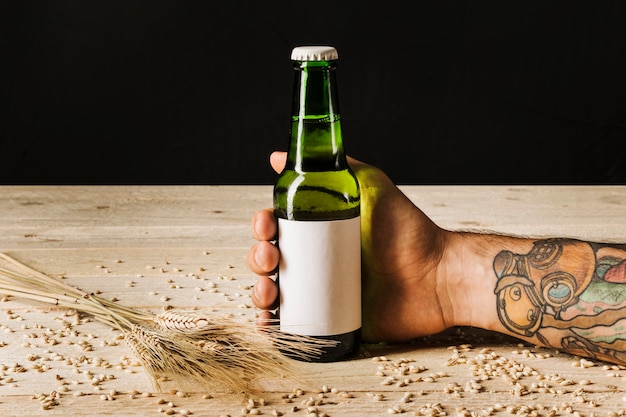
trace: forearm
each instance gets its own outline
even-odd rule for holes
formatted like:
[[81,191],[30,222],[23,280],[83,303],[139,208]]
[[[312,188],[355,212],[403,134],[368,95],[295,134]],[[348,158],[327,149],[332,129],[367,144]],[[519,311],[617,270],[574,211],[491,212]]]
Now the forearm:
[[[509,334],[536,344],[554,348],[571,353],[617,363],[626,363],[626,251],[624,246],[592,243],[569,239],[523,239],[503,236],[466,233],[453,233],[449,255],[460,258],[458,276],[452,279],[462,290],[455,304],[454,322],[459,325],[470,325]],[[452,259],[447,259],[445,263],[449,265]]]

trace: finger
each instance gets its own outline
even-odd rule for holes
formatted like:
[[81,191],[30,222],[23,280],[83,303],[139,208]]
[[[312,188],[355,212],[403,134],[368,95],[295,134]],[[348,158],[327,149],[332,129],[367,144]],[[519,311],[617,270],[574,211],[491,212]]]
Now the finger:
[[256,320],[256,325],[260,327],[269,326],[274,326],[278,323],[278,319],[276,315],[270,311],[265,310],[261,312],[258,316]]
[[278,304],[278,287],[275,281],[266,276],[260,276],[253,288],[251,296],[254,305],[260,309],[267,310],[275,309]]
[[367,166],[369,165],[365,163],[350,156],[345,157],[347,158],[348,163],[352,169],[353,168]]
[[267,208],[257,212],[253,215],[251,228],[254,238],[260,241],[265,241],[275,239],[277,231],[276,219],[271,208]]
[[268,241],[261,241],[250,248],[247,255],[246,262],[251,271],[258,275],[265,275],[265,276],[273,274],[277,270],[280,255],[277,247]]
[[270,156],[270,164],[274,170],[278,173],[282,172],[284,168],[286,163],[287,153],[282,151],[274,151]]

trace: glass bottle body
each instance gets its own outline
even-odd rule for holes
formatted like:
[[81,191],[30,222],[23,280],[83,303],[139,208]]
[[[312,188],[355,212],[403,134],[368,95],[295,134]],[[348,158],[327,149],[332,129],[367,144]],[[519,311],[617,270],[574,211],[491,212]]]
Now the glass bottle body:
[[334,77],[334,62],[299,62],[294,65],[296,71],[291,136],[286,166],[274,185],[274,209],[279,225],[278,243],[281,253],[278,276],[280,295],[280,321],[282,331],[335,341],[337,345],[323,349],[320,356],[309,360],[325,362],[340,360],[352,356],[358,348],[360,340],[361,318],[360,263],[360,197],[358,181],[346,162]]

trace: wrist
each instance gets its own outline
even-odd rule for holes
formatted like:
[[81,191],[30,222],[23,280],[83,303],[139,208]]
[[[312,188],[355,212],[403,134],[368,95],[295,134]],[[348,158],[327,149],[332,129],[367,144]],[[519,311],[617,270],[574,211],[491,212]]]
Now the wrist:
[[528,239],[496,235],[465,232],[448,232],[446,247],[438,275],[438,283],[439,294],[445,319],[448,326],[470,326],[495,331],[508,333],[504,327],[498,315],[496,289],[497,277],[494,268],[494,259],[503,250],[507,250],[524,253],[532,247],[532,240]]

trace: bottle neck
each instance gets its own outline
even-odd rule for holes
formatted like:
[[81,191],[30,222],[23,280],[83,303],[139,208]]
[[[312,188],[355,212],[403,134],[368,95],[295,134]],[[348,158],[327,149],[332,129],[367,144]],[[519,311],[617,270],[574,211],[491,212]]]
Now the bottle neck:
[[335,61],[306,61],[294,63],[295,76],[293,94],[291,134],[288,156],[287,168],[301,172],[312,171],[333,171],[345,169],[347,165],[343,145],[335,71]]

